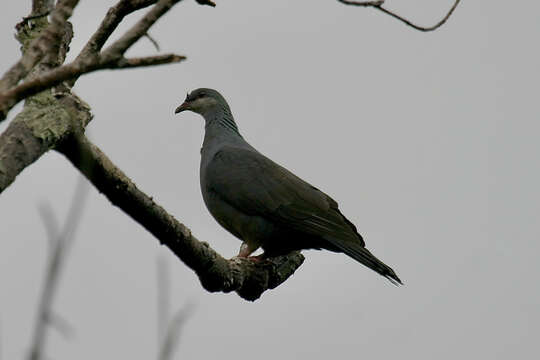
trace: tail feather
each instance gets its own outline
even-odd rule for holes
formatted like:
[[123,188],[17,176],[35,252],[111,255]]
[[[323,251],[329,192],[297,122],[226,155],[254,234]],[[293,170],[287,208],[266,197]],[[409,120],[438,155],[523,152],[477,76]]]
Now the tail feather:
[[367,249],[359,244],[349,243],[345,243],[342,241],[332,239],[328,239],[333,245],[337,247],[349,256],[383,276],[395,285],[404,285],[392,268],[391,268],[377,258]]

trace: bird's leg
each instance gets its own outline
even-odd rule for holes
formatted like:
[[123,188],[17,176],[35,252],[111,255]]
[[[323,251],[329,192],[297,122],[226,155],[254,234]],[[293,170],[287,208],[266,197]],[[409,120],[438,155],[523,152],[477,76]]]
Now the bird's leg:
[[255,251],[256,251],[258,247],[257,245],[253,243],[243,242],[240,248],[239,252],[237,256],[242,258],[246,258]]

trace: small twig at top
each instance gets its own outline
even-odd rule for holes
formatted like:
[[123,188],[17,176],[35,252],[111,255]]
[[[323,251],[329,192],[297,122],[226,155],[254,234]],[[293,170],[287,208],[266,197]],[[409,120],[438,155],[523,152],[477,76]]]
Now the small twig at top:
[[156,50],[157,51],[159,52],[160,51],[160,47],[158,42],[147,32],[144,36],[153,44]]
[[423,32],[427,32],[432,31],[438,28],[444,24],[449,18],[452,14],[461,0],[456,0],[455,2],[448,12],[439,22],[432,26],[426,27],[414,24],[409,20],[399,15],[394,13],[391,11],[380,6],[376,7],[379,10],[401,21],[407,25],[415,29]]
[[207,5],[213,7],[217,6],[216,5],[213,1],[209,0],[196,0],[196,2],[202,5]]
[[450,17],[461,0],[456,0],[452,7],[444,17],[437,23],[435,25],[426,27],[414,24],[414,23],[407,19],[383,7],[384,0],[372,1],[359,1],[337,0],[337,1],[346,5],[354,6],[371,7],[376,9],[396,19],[417,30],[425,32],[433,31],[443,25]]
[[341,0],[337,0],[337,1],[346,5],[356,6],[369,7],[375,7],[380,6],[385,3],[383,2],[386,0],[366,1],[353,1]]

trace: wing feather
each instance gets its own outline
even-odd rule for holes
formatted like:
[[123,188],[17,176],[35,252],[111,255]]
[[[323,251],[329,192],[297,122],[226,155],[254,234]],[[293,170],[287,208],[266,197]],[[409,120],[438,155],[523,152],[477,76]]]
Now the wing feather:
[[325,239],[331,239],[345,241],[364,246],[364,242],[354,226],[341,213],[338,208],[338,204],[330,197],[258,152],[250,149],[227,146],[216,153],[208,166],[207,175],[209,190],[215,192],[223,201],[247,214],[261,216],[272,221],[278,225],[286,227]]

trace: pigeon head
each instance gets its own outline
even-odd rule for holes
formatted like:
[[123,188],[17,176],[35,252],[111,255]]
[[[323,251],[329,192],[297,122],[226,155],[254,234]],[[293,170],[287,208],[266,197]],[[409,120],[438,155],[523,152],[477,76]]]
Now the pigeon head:
[[221,108],[228,108],[227,102],[220,93],[215,90],[207,88],[199,88],[187,94],[186,98],[182,104],[176,108],[175,113],[179,113],[187,110],[203,115]]

